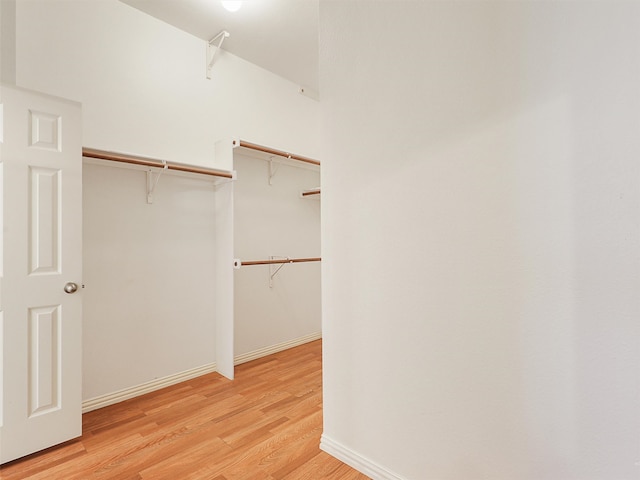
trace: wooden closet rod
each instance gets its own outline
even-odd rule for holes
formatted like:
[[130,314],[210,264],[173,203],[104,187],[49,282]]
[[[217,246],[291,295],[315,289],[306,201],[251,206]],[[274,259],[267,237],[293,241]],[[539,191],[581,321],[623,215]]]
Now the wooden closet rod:
[[298,263],[307,262],[316,262],[321,261],[321,257],[315,257],[311,258],[301,258],[279,259],[266,260],[248,261],[242,261],[241,266],[263,265],[278,264]]
[[321,189],[320,188],[316,188],[314,189],[306,190],[301,192],[301,196],[303,197],[315,195],[319,195],[321,193]]
[[[149,158],[100,150],[83,147],[82,152],[83,156],[86,157],[132,164],[153,167],[164,168],[165,164],[163,161]],[[166,165],[169,170],[173,170],[191,173],[201,174],[232,179],[234,174],[231,172],[194,166],[167,161]]]
[[271,154],[276,155],[290,159],[299,161],[315,165],[320,166],[320,161],[319,161],[306,157],[267,147],[256,144],[251,143],[243,140],[233,140],[233,145],[242,147]]

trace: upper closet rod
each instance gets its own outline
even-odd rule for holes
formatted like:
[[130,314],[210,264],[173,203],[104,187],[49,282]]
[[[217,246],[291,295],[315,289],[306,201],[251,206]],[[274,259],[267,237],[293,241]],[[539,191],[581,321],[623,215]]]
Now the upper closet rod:
[[267,260],[245,261],[241,261],[241,266],[261,265],[284,264],[291,263],[312,262],[321,261],[321,257],[314,257],[312,258],[293,258],[273,259]]
[[166,166],[167,169],[172,170],[213,176],[233,179],[233,173],[231,172],[170,162],[164,162],[160,160],[137,156],[106,151],[88,148],[83,147],[82,152],[83,156],[86,157],[126,163],[145,166],[163,168]]
[[238,146],[271,154],[281,156],[286,158],[303,162],[315,165],[320,166],[320,161],[319,161],[306,157],[267,147],[256,144],[251,143],[243,140],[233,140],[233,145]]

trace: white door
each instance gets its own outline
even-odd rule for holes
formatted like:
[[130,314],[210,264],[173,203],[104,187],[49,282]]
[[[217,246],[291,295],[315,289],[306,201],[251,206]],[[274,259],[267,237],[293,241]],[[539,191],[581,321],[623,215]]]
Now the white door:
[[12,460],[81,435],[81,371],[82,193],[81,110],[79,104],[11,87],[0,87],[0,99],[2,119],[0,126],[0,166],[2,175],[3,227],[0,296],[0,464]]

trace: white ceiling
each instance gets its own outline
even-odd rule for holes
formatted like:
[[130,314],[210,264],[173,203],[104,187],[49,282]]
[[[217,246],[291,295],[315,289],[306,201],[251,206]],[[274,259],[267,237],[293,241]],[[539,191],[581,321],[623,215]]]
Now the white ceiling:
[[312,91],[318,92],[318,0],[245,0],[240,10],[236,12],[230,12],[223,8],[220,0],[122,0],[120,1],[204,40],[210,40],[224,29],[231,34],[224,42],[222,48],[250,62],[262,67]]

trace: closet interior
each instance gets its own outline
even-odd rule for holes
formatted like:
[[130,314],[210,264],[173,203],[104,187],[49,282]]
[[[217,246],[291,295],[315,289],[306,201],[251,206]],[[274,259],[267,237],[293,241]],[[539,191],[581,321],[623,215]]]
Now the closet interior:
[[320,165],[317,161],[244,141],[226,140],[216,144],[216,165],[232,165],[229,171],[87,148],[83,149],[84,318],[83,411],[88,411],[215,370],[232,379],[234,365],[320,338]]

